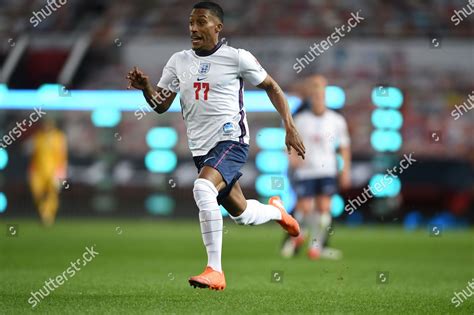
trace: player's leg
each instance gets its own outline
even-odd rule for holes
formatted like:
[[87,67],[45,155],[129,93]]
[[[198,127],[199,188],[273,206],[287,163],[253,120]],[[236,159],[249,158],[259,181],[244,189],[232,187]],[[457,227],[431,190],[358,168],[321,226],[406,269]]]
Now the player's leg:
[[305,229],[309,228],[307,221],[307,217],[311,214],[314,207],[314,197],[312,196],[303,196],[298,199],[296,205],[295,209],[295,213],[294,215],[300,225]]
[[263,204],[256,200],[252,199],[247,200],[244,196],[239,183],[237,181],[233,186],[229,194],[222,202],[222,204],[229,213],[231,218],[239,225],[258,225],[263,224],[272,220],[281,220],[282,216],[281,212],[276,206]]
[[239,225],[260,225],[273,220],[277,222],[291,235],[299,235],[299,226],[296,220],[290,215],[286,211],[279,197],[272,197],[270,200],[268,205],[260,203],[258,200],[250,199],[245,199],[239,183],[236,181],[233,185],[228,195],[222,200],[222,204],[229,213],[231,218]]
[[[189,279],[190,285],[201,287],[208,287],[212,289],[221,289],[225,288],[225,279],[222,272],[221,260],[222,242],[222,232],[223,226],[222,217],[219,206],[219,202],[227,199],[227,203],[229,212],[237,217],[245,216],[252,211],[247,211],[249,208],[249,203],[243,196],[240,187],[234,187],[237,182],[238,178],[242,175],[239,171],[246,161],[248,154],[248,145],[230,141],[225,141],[217,144],[209,153],[204,156],[194,157],[195,163],[199,171],[199,178],[195,181],[193,190],[194,198],[199,209],[199,215],[203,240],[208,254],[208,266],[203,273]],[[278,218],[282,218],[281,210],[271,208],[272,212],[280,211]],[[281,220],[280,224],[287,223],[289,219],[285,220]]]
[[317,187],[317,181],[314,179],[304,179],[292,181],[292,185],[297,197],[297,202],[294,217],[298,220],[299,224],[303,226],[307,229],[309,228],[308,221],[308,216],[312,213],[314,206],[314,198],[316,193]]
[[316,181],[317,186],[316,190],[315,207],[308,219],[311,227],[310,232],[312,242],[308,245],[310,245],[308,253],[309,258],[313,259],[317,259],[319,258],[328,234],[328,230],[332,222],[332,217],[330,212],[332,195],[337,191],[337,184],[335,178],[321,178]]
[[223,220],[222,215],[217,200],[218,192],[226,186],[220,173],[215,169],[205,165],[201,170],[198,177],[194,183],[193,193],[196,204],[199,209],[199,218],[202,237],[208,256],[208,266],[217,271],[222,272],[221,260]]
[[307,223],[307,219],[311,212],[313,208],[314,198],[311,196],[301,196],[297,201],[293,215],[298,222],[301,228],[301,234],[296,237],[287,237],[284,241],[281,250],[281,255],[286,258],[293,257],[298,251],[300,247],[304,244],[306,231],[309,226]]
[[195,201],[199,209],[199,217],[202,237],[206,250],[208,258],[208,262],[204,272],[196,276],[191,277],[189,280],[190,285],[195,287],[215,289],[216,290],[223,290],[226,286],[225,277],[222,270],[221,260],[222,246],[222,236],[223,224],[222,215],[217,201],[218,191],[223,189],[226,185],[220,173],[215,169],[209,166],[203,166],[200,171],[199,176],[194,183],[193,193]]
[[308,221],[310,228],[310,234],[312,241],[310,244],[310,247],[314,247],[320,249],[322,248],[325,241],[327,229],[330,226],[331,222],[330,207],[331,197],[327,195],[320,195],[315,196],[315,203],[312,209],[313,210],[308,216]]
[[43,203],[43,209],[44,223],[49,226],[53,225],[55,221],[58,208],[59,204],[59,193],[58,184],[55,177],[50,177],[47,181],[46,194]]
[[43,224],[46,224],[46,221],[44,213],[46,196],[47,191],[46,190],[47,186],[46,183],[45,176],[39,172],[35,171],[31,171],[29,175],[29,181],[30,187],[35,205],[39,214],[41,220]]
[[195,181],[193,190],[194,198],[199,209],[199,214],[202,237],[208,256],[208,265],[203,273],[189,279],[189,283],[193,286],[198,287],[216,289],[220,290],[225,288],[225,280],[222,270],[221,262],[222,242],[222,232],[223,226],[222,217],[217,199],[222,199],[223,195],[228,193],[232,185],[241,175],[239,171],[246,161],[248,154],[248,145],[242,143],[231,141],[221,141],[205,155],[193,157],[194,161],[199,173],[199,177]]
[[317,236],[314,238],[318,241],[312,244],[316,244],[315,248],[310,247],[308,253],[309,258],[314,259],[323,258],[337,260],[342,258],[342,253],[339,249],[331,248],[326,245],[328,240],[329,235],[330,227],[332,223],[332,217],[330,212],[330,208],[331,196],[326,196],[322,199],[318,198],[318,205],[325,211],[320,211],[316,210],[313,214],[312,220],[315,227],[317,227],[315,232],[312,233]]

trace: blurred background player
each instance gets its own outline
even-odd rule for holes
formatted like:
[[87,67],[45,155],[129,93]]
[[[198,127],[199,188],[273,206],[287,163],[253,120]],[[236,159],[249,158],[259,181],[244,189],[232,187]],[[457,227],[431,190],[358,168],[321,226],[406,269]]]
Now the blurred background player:
[[[328,81],[322,75],[315,75],[310,77],[297,87],[296,92],[304,101],[294,115],[295,123],[307,148],[307,159],[303,160],[290,156],[290,164],[293,186],[298,198],[294,215],[304,230],[300,236],[286,239],[282,248],[282,255],[290,258],[305,241],[304,232],[309,232],[309,240],[308,258],[317,260],[320,256],[336,259],[342,256],[340,251],[326,247],[327,239],[332,221],[331,212],[331,199],[338,189],[338,182],[340,188],[344,190],[350,188],[350,172],[351,162],[350,139],[348,134],[346,122],[342,115],[326,107],[325,93]],[[338,173],[337,152],[341,154],[343,161],[342,171]]]
[[65,134],[57,128],[53,119],[46,119],[43,123],[39,130],[33,135],[33,150],[29,170],[29,181],[34,201],[40,216],[42,223],[47,226],[53,226],[59,205],[59,199],[60,181],[66,179],[67,169],[67,143]]

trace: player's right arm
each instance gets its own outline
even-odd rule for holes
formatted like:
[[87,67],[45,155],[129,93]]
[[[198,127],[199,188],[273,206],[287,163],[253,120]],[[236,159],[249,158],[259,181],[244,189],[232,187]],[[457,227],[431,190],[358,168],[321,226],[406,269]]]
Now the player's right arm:
[[151,84],[148,77],[141,71],[137,67],[133,67],[135,68],[129,72],[126,78],[130,81],[129,84],[129,88],[133,87],[142,91],[147,103],[151,106],[153,110],[159,114],[161,114],[167,111],[176,97],[176,93],[164,88],[158,87],[155,89]]

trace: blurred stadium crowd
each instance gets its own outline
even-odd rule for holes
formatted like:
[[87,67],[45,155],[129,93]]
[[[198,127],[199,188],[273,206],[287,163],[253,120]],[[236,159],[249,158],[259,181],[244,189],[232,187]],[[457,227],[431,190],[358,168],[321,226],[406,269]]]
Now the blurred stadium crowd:
[[[226,10],[225,26],[225,34],[232,36],[238,35],[247,36],[251,34],[257,36],[320,36],[326,34],[349,18],[351,12],[361,11],[371,22],[360,27],[357,36],[426,36],[435,33],[442,35],[448,33],[452,36],[472,36],[474,32],[472,19],[456,27],[450,20],[454,10],[459,10],[467,4],[464,0],[437,0],[433,1],[409,0],[394,1],[360,0],[352,1],[332,0],[270,0],[252,1],[248,0],[234,1],[219,1]],[[37,27],[38,31],[71,31],[87,28],[100,21],[104,31],[113,31],[128,35],[138,35],[149,34],[154,35],[181,36],[187,25],[183,21],[183,8],[190,7],[191,2],[183,0],[98,0],[92,1],[71,0],[46,21]],[[2,28],[0,34],[22,33],[31,29],[30,18],[33,12],[39,11],[46,3],[41,0],[1,0],[0,19]]]

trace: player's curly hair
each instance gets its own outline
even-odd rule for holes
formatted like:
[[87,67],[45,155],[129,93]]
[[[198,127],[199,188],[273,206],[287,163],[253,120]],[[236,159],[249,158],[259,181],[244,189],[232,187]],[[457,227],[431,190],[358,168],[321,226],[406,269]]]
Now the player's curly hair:
[[209,1],[204,1],[202,2],[196,3],[193,7],[193,9],[206,9],[208,10],[219,19],[222,24],[224,21],[224,12],[221,6],[216,3]]

